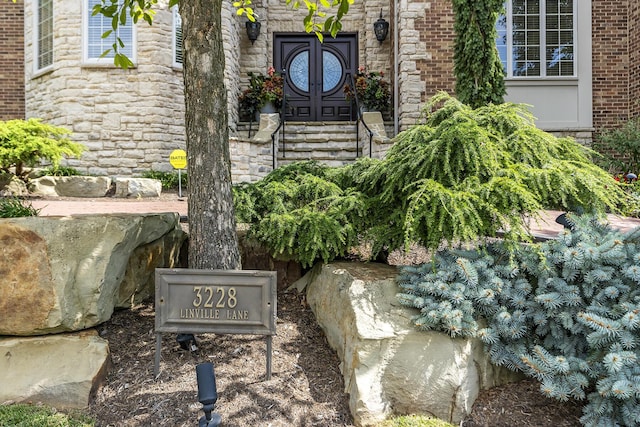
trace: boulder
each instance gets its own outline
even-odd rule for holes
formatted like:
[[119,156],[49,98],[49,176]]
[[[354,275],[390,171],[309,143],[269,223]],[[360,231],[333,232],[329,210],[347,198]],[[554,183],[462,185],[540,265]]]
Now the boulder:
[[38,337],[0,337],[0,370],[2,378],[0,382],[0,404],[7,402],[41,402],[57,408],[82,408],[87,406],[105,377],[109,360],[109,350],[107,341],[99,337],[95,331],[87,331],[82,333],[70,334],[62,334]]
[[145,178],[117,177],[114,178],[115,188],[115,196],[122,198],[140,198],[159,197],[162,190],[162,185],[160,181],[155,179]]
[[29,188],[32,194],[44,196],[61,197],[82,197],[86,198],[105,197],[111,186],[111,178],[107,177],[77,176],[46,176],[31,180]]
[[512,372],[492,365],[481,341],[474,339],[453,339],[444,333],[419,331],[412,325],[411,319],[417,312],[413,309],[401,306],[395,296],[400,291],[395,281],[397,270],[387,264],[339,262],[328,265],[316,265],[298,284],[299,288],[306,285],[307,300],[328,340],[339,356],[346,390],[350,395],[350,408],[357,426],[375,425],[391,414],[426,413],[455,424],[459,423],[471,410],[472,405],[481,390],[521,378]]
[[0,219],[0,276],[2,280],[0,291],[0,335],[19,335],[24,336],[83,330],[99,324],[109,319],[115,307],[130,304],[141,297],[135,294],[140,291],[151,292],[149,283],[151,272],[157,267],[176,267],[182,244],[187,237],[179,225],[179,215],[175,213],[147,214],[79,215],[71,217],[36,217]]
[[11,197],[28,195],[28,190],[25,182],[16,176],[11,174],[0,173],[0,197]]

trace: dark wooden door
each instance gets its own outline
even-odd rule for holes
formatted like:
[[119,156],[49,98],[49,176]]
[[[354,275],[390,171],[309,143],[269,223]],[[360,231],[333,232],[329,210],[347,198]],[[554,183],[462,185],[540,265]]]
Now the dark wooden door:
[[315,35],[301,34],[274,34],[274,67],[278,70],[285,70],[287,75],[285,87],[286,103],[286,119],[296,121],[318,121],[351,120],[350,104],[345,99],[343,89],[349,75],[354,75],[357,65],[357,35],[353,33],[344,33],[335,38],[326,36],[321,44]]

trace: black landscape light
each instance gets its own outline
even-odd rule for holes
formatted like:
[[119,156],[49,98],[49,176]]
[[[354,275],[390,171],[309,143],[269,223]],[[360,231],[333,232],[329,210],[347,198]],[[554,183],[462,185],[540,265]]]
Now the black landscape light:
[[252,44],[252,46],[257,39],[260,33],[260,30],[261,24],[259,21],[255,20],[256,21],[247,21],[245,25],[246,25],[246,29],[248,37]]
[[222,421],[220,415],[216,413],[212,413],[213,409],[218,397],[217,392],[213,363],[207,362],[196,365],[196,373],[198,389],[198,401],[202,404],[205,415],[199,419],[199,427],[219,427]]
[[182,334],[177,334],[176,339],[182,349],[194,352],[198,350],[196,339],[193,334],[186,334],[180,333]]
[[388,34],[389,28],[389,24],[382,16],[382,10],[381,8],[380,16],[378,20],[374,24],[374,31],[377,39],[381,44],[386,38]]

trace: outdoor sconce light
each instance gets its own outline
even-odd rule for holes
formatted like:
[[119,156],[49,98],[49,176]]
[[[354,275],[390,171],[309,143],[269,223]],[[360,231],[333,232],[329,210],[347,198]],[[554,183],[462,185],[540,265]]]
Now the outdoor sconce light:
[[218,397],[213,364],[209,362],[206,362],[196,365],[196,373],[198,389],[198,400],[203,406],[204,416],[200,418],[198,427],[219,427],[222,421],[220,414],[215,413],[211,414]]
[[260,22],[256,20],[257,21],[247,21],[246,24],[246,29],[248,37],[252,44],[252,46],[257,39],[260,33],[261,22],[260,24]]
[[374,30],[376,37],[380,44],[385,40],[388,34],[389,27],[389,23],[383,19],[382,14],[382,10],[381,8],[380,17],[374,24]]

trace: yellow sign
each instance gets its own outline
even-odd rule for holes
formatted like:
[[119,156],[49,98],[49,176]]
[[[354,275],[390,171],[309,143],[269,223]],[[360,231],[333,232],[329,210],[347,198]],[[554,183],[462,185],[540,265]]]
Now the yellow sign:
[[176,169],[182,169],[186,168],[187,164],[187,155],[185,151],[180,149],[178,149],[171,152],[169,160],[172,167]]

